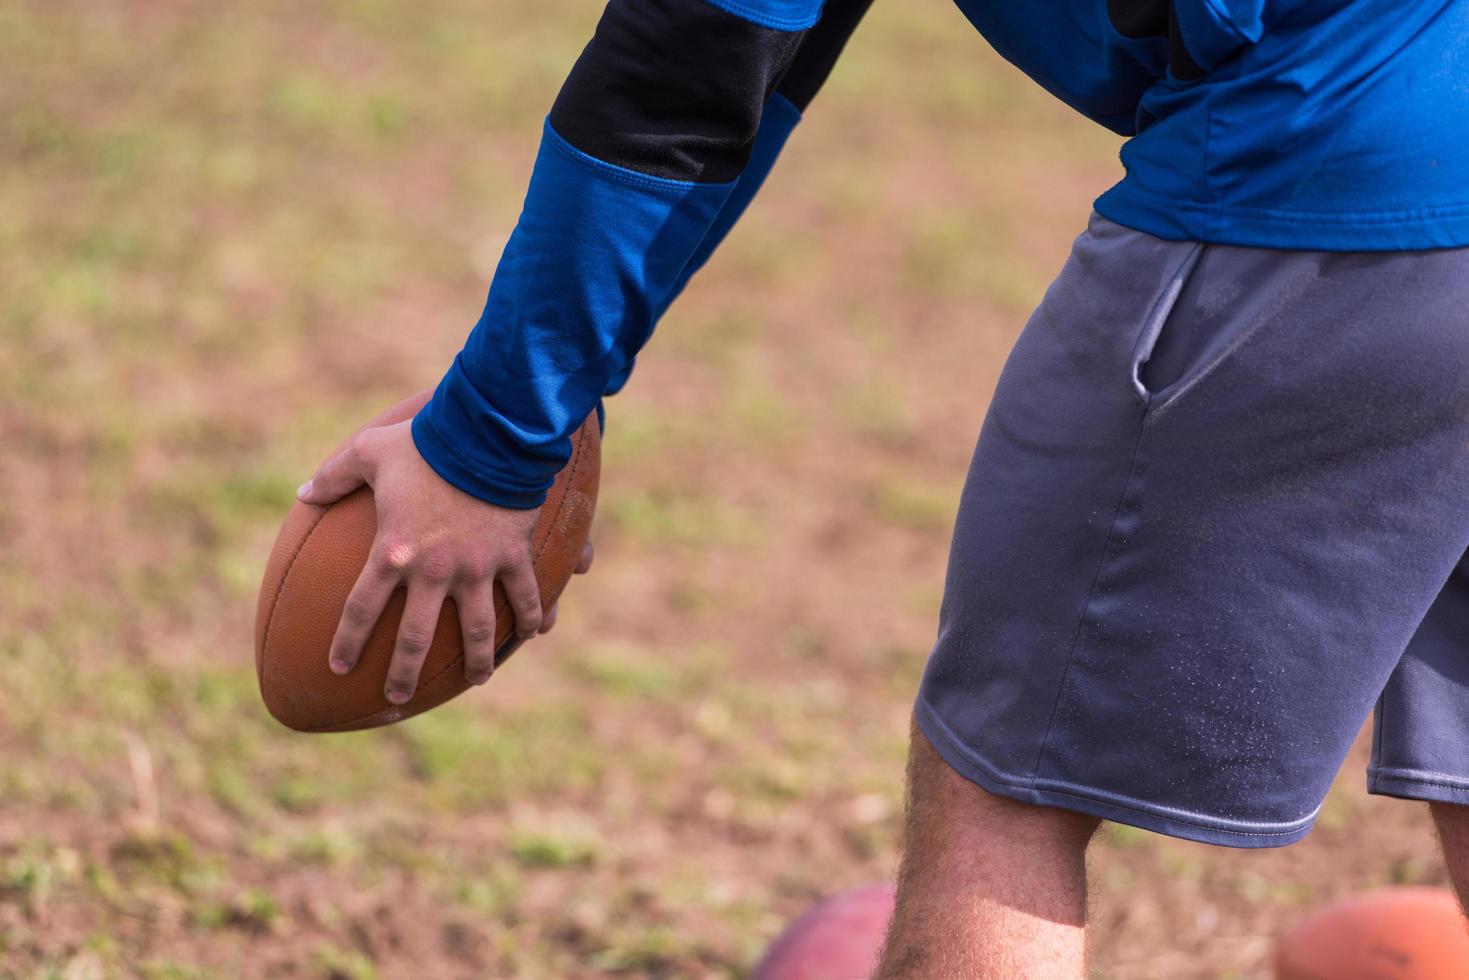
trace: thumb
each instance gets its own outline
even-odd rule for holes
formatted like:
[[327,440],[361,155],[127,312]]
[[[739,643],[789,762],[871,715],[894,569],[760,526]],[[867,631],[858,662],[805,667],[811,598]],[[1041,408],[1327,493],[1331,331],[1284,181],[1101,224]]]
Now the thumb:
[[355,441],[352,446],[336,455],[323,464],[314,476],[297,490],[297,498],[304,503],[320,506],[326,506],[344,497],[367,483],[367,467],[362,453]]

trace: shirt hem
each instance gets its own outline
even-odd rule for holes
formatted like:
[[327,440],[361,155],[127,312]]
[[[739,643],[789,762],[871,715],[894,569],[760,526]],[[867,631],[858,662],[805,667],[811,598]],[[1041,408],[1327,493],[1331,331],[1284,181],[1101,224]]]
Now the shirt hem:
[[1167,240],[1281,249],[1351,252],[1378,251],[1419,251],[1469,247],[1469,203],[1404,211],[1297,212],[1286,210],[1230,207],[1186,201],[1165,201],[1137,191],[1124,181],[1098,198],[1093,205],[1098,213],[1120,225]]

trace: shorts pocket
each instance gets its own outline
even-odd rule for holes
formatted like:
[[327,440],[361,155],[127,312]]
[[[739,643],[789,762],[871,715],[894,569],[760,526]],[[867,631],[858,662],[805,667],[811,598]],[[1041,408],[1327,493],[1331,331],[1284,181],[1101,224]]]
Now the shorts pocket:
[[1192,303],[1184,301],[1186,289],[1205,249],[1204,244],[1195,244],[1186,254],[1158,296],[1139,334],[1130,362],[1131,383],[1136,396],[1144,408],[1148,407],[1156,394],[1179,379],[1187,368],[1193,324]]

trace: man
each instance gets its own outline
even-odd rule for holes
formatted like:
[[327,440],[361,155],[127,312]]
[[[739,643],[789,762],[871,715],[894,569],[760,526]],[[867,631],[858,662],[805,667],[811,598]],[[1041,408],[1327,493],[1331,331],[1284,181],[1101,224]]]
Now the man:
[[[1469,0],[960,0],[966,16],[1003,55],[1076,110],[1126,136],[1124,179],[1099,199],[1089,227],[1009,356],[983,428],[957,522],[938,639],[916,705],[905,860],[881,977],[1078,977],[1084,974],[1085,847],[1101,818],[1214,844],[1280,846],[1303,836],[1368,709],[1377,704],[1371,791],[1430,801],[1456,885],[1469,884],[1469,572],[1469,302]],[[493,280],[483,317],[432,399],[410,422],[368,429],[301,492],[319,504],[371,482],[379,505],[380,540],[344,614],[332,661],[345,672],[394,587],[409,593],[386,696],[407,699],[445,596],[459,600],[471,680],[486,680],[493,660],[492,582],[504,582],[523,636],[541,622],[526,546],[537,508],[580,421],[623,383],[658,318],[747,205],[862,14],[865,1],[613,0],[551,110],[522,216]]]

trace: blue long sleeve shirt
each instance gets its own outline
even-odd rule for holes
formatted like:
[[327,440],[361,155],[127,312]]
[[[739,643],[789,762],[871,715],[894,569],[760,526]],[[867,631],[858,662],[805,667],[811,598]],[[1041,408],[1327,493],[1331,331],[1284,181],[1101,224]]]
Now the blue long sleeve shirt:
[[[747,206],[871,0],[806,0],[613,0],[548,116],[521,216],[495,271],[483,315],[412,429],[419,452],[442,477],[474,496],[507,507],[536,507],[570,452],[570,435],[607,394],[621,387],[660,316]],[[962,12],[997,51],[1057,97],[1096,122],[1130,138],[1121,150],[1126,176],[1096,201],[1098,211],[1121,224],[1165,238],[1291,249],[1397,250],[1469,246],[1469,0],[957,0]]]

